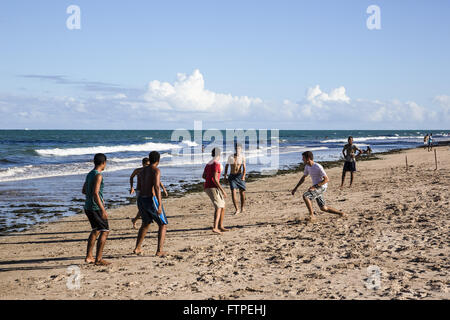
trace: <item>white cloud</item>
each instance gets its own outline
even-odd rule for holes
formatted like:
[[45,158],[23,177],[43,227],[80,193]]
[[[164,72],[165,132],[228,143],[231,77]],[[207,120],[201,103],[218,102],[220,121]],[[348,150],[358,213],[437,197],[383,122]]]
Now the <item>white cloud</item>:
[[156,80],[151,81],[148,86],[148,91],[144,94],[144,98],[148,103],[148,107],[152,109],[163,110],[203,112],[210,112],[221,113],[232,110],[240,114],[248,112],[252,107],[260,105],[264,102],[258,98],[252,98],[245,96],[233,96],[230,94],[216,93],[205,89],[205,82],[203,76],[199,70],[194,70],[190,76],[182,73],[177,74],[177,78],[173,84]]
[[317,106],[321,106],[325,103],[332,102],[337,102],[350,103],[350,98],[346,94],[346,89],[342,86],[331,90],[329,94],[321,90],[319,85],[316,86],[307,90],[306,96],[306,100],[310,103]]

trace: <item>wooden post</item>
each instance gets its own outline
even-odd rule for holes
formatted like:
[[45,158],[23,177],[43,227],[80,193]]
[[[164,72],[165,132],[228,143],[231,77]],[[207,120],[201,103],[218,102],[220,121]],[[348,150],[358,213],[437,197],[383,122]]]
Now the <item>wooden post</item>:
[[407,156],[405,156],[406,164],[406,171],[408,171],[408,165]]
[[437,163],[437,156],[436,149],[434,149],[435,159],[435,172],[438,168]]

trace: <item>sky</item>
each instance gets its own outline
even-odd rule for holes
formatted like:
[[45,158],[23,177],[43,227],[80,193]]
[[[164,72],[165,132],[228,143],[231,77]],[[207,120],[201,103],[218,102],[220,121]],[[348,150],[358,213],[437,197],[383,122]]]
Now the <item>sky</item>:
[[[418,1],[342,0],[318,1],[216,0],[162,1],[140,0],[131,1],[43,0],[38,1],[4,0],[0,4],[0,129],[164,129],[193,128],[195,120],[203,121],[203,128],[336,129],[450,129],[450,1]],[[371,4],[379,7],[380,29],[369,29],[367,25],[374,13],[366,11]],[[80,28],[68,29],[67,22],[75,22],[67,9],[71,4],[80,8]]]

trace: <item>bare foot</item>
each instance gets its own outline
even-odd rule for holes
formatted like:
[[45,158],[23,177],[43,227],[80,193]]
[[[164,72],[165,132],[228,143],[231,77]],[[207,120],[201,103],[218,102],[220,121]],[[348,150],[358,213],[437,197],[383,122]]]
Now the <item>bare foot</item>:
[[340,213],[339,217],[343,218],[347,218],[349,216],[347,214],[342,212],[343,213]]
[[230,231],[230,230],[223,227],[221,227],[219,228],[221,232],[226,232]]
[[95,265],[100,266],[107,266],[111,264],[110,262],[106,262],[108,261],[101,259],[103,260],[97,261],[96,260]]
[[167,255],[167,252],[161,251],[157,251],[159,252],[156,252],[155,256],[163,257]]
[[245,213],[246,211],[246,210],[242,208],[240,211],[240,213]]
[[212,232],[219,234],[221,234],[221,231],[218,229],[214,228],[213,227]]
[[312,215],[306,218],[307,223],[308,222],[312,222],[311,223],[316,221],[316,217],[313,215]]
[[95,261],[96,260],[92,257],[86,257],[85,262],[88,263],[94,263]]
[[143,256],[144,254],[144,253],[140,248],[139,250],[135,249],[134,251],[133,249],[133,253],[139,256]]
[[241,211],[240,210],[236,210],[234,214],[235,215],[237,215],[241,213]]
[[134,229],[138,229],[137,228],[136,224],[137,220],[138,219],[132,218],[131,219],[133,226]]

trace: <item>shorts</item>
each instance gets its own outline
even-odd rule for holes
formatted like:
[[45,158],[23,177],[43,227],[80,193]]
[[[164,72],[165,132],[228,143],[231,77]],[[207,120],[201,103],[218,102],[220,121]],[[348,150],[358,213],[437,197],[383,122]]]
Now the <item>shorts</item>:
[[231,174],[228,176],[228,180],[230,185],[230,189],[232,190],[237,189],[246,191],[246,184],[244,180],[242,180],[242,173],[237,173],[239,174]]
[[109,224],[107,219],[103,219],[102,216],[102,212],[99,210],[92,210],[84,209],[85,213],[91,225],[92,231],[99,231],[101,232],[106,231],[104,232],[109,231]]
[[162,213],[158,216],[158,202],[156,196],[150,197],[139,196],[137,200],[139,211],[141,215],[142,220],[144,224],[149,224],[155,222],[160,226],[169,224],[165,212],[164,207],[162,207]]
[[221,208],[225,208],[225,201],[221,192],[218,188],[207,188],[203,191],[205,191],[208,196],[209,196],[213,204],[216,209]]
[[349,171],[351,172],[355,172],[356,170],[356,162],[354,161],[345,161],[343,171],[345,172]]
[[306,191],[303,195],[303,197],[305,197],[311,200],[313,200],[315,199],[317,203],[321,208],[325,206],[325,200],[323,196],[323,195],[326,190],[326,188],[322,186],[323,187],[319,187],[314,190],[310,191],[311,190]]

